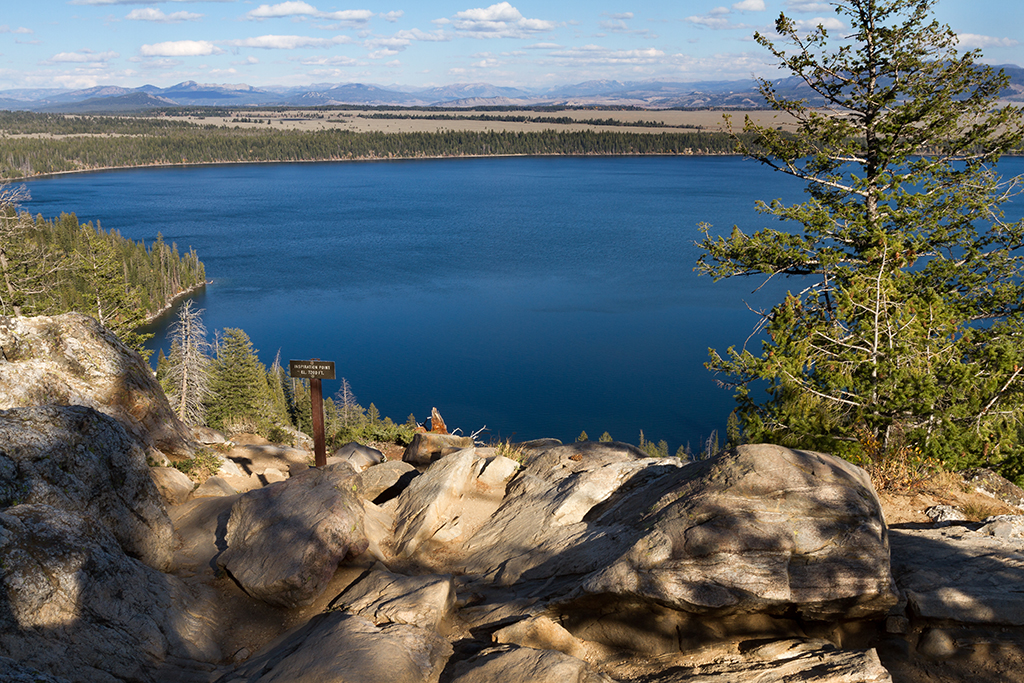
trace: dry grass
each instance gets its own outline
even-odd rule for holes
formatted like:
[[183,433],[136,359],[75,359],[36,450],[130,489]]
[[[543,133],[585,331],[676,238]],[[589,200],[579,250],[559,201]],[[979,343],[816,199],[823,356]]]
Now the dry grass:
[[197,484],[201,484],[218,472],[220,468],[220,461],[216,454],[211,450],[207,449],[200,449],[190,458],[173,463],[174,467],[188,476],[191,480]]
[[921,492],[946,471],[943,464],[938,460],[924,456],[917,447],[906,443],[896,434],[892,444],[883,444],[876,435],[866,429],[860,429],[856,433],[864,455],[861,462],[857,463],[867,471],[877,492],[908,493]]
[[[697,129],[708,132],[726,131],[725,114],[731,114],[733,127],[741,129],[745,115],[761,125],[793,130],[792,117],[772,111],[738,111],[716,110],[690,111],[664,110],[597,110],[484,112],[476,110],[444,112],[445,116],[458,117],[434,120],[422,119],[381,119],[369,118],[375,113],[357,110],[332,110],[246,111],[224,117],[204,117],[186,116],[169,118],[207,125],[274,130],[302,130],[309,131],[338,129],[359,132],[387,132],[396,133],[456,131],[534,132],[546,130],[575,131],[585,130],[644,133],[693,132]],[[470,120],[469,116],[521,116],[541,118],[569,117],[581,123],[513,122],[494,120]],[[624,122],[652,121],[673,127],[607,126],[582,123],[589,119],[612,119]],[[439,112],[420,110],[401,110],[400,115],[429,116]],[[232,120],[239,117],[254,120],[262,120],[264,123],[236,122]]]
[[958,507],[968,520],[974,522],[980,522],[990,517],[1000,515],[1006,513],[996,504],[987,504],[975,501],[966,501],[961,503]]
[[521,464],[524,464],[525,455],[525,451],[520,445],[512,444],[510,440],[496,442],[493,446],[497,455],[503,456],[511,459]]

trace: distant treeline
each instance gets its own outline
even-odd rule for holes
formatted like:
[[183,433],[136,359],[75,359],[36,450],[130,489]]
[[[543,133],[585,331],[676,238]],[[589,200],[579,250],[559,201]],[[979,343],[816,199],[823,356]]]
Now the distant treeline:
[[515,115],[462,115],[455,113],[427,114],[394,113],[363,114],[362,118],[375,119],[409,119],[432,120],[477,121],[509,122],[518,123],[540,123],[569,125],[574,124],[598,126],[610,126],[689,129],[702,130],[702,126],[687,124],[674,125],[652,120],[625,121],[613,118],[595,119],[576,119],[568,116],[550,117]]
[[[199,128],[197,124],[185,121],[162,118],[131,116],[75,116],[17,111],[0,111],[0,131],[12,135],[142,135],[161,134],[168,130],[176,129],[181,130]],[[0,149],[6,147],[8,141],[2,141],[0,145]]]
[[70,311],[77,311],[93,316],[117,334],[121,340],[141,351],[142,338],[136,330],[169,304],[176,296],[205,283],[205,270],[194,249],[182,254],[176,244],[166,244],[160,235],[149,245],[125,238],[115,231],[104,231],[99,225],[81,224],[74,214],[62,214],[53,220],[18,212],[9,204],[0,214],[4,229],[0,233],[0,244],[4,257],[0,262],[3,278],[0,294],[0,310],[5,315],[57,314]]
[[[735,142],[728,134],[700,132],[662,133],[639,133],[595,131],[481,132],[456,131],[391,133],[338,130],[301,131],[185,125],[153,128],[142,134],[109,130],[109,136],[0,137],[0,177],[10,178],[102,168],[173,164],[284,161],[314,161],[502,155],[665,155],[733,153]],[[127,126],[156,124],[161,120],[111,117],[90,117],[94,120],[110,118]],[[106,123],[95,121],[97,127]]]

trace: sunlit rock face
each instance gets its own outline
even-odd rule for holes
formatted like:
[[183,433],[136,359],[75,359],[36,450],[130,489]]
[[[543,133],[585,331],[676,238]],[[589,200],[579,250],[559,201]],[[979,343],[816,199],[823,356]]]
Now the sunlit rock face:
[[[619,519],[642,532],[617,559],[588,576],[563,604],[576,631],[598,640],[632,642],[636,616],[649,610],[644,627],[665,637],[662,647],[678,648],[678,632],[695,633],[695,625],[717,623],[718,630],[745,632],[799,631],[805,623],[882,618],[898,600],[890,569],[888,536],[877,497],[864,470],[832,456],[768,445],[742,446],[711,460],[690,465],[660,477],[603,510],[593,521]],[[603,619],[614,607],[617,617]]]
[[194,443],[190,430],[176,418],[150,368],[139,355],[120,342],[112,333],[90,317],[77,313],[68,313],[57,316],[19,317],[0,317],[0,409],[44,405],[79,405],[91,407],[118,420],[132,436],[147,449],[155,449],[172,456],[188,456],[194,451]]
[[213,663],[220,658],[215,631],[208,617],[215,609],[209,592],[190,588],[174,577],[159,572],[125,555],[114,535],[92,518],[42,504],[21,504],[0,511],[0,586],[0,655],[70,681],[160,681],[173,675],[166,667],[172,660]]
[[161,497],[151,477],[144,451],[117,421],[90,408],[79,406],[47,406],[0,411],[0,509],[20,504],[43,504],[89,518],[91,525],[108,529],[126,553],[159,570],[167,569],[173,553],[173,529]]
[[307,470],[288,479],[244,494],[232,507],[226,527],[225,541],[228,548],[217,558],[218,565],[226,570],[248,594],[269,604],[285,607],[294,607],[308,604],[321,594],[344,558],[361,554],[370,545],[363,530],[363,503],[358,494],[359,476],[346,462]]

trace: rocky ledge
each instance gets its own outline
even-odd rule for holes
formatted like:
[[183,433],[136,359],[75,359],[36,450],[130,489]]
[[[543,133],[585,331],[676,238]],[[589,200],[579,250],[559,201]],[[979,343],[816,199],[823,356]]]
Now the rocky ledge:
[[87,405],[51,405],[0,410],[0,680],[115,683],[428,682],[714,682],[1024,681],[1024,601],[1024,516],[1004,515],[977,523],[962,521],[914,522],[888,527],[878,498],[863,470],[832,456],[768,445],[742,446],[702,462],[654,459],[626,444],[530,442],[508,456],[471,444],[417,445],[405,463],[356,446],[339,452],[324,468],[310,468],[304,451],[267,444],[224,446],[224,472],[199,487],[147,462],[147,443],[122,422]]

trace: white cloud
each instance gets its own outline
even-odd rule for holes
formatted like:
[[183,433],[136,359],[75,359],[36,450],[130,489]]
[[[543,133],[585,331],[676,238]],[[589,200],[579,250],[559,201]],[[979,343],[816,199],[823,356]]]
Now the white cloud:
[[766,6],[764,0],[742,0],[732,5],[732,9],[738,11],[766,11]]
[[372,49],[385,48],[396,52],[404,49],[410,44],[411,39],[396,35],[391,37],[381,37],[368,40],[365,44],[367,48]]
[[318,17],[346,23],[354,25],[359,25],[366,24],[376,14],[369,10],[345,10],[343,11],[319,13]]
[[257,8],[248,12],[246,16],[251,19],[277,18],[293,16],[314,16],[318,14],[318,10],[313,6],[305,2],[297,1],[293,0],[273,5],[261,5]]
[[337,36],[333,38],[316,38],[304,36],[286,35],[265,35],[256,37],[226,41],[222,43],[234,47],[246,47],[262,49],[285,49],[289,50],[310,47],[326,47],[342,43],[354,42],[350,38],[343,36]]
[[743,25],[734,24],[727,18],[722,16],[697,15],[684,18],[683,21],[713,29],[743,28]]
[[796,27],[801,30],[815,30],[819,25],[828,30],[842,30],[846,28],[845,24],[836,17],[818,17],[808,20],[799,20],[795,22]]
[[183,40],[163,42],[154,44],[141,45],[140,52],[143,56],[170,57],[203,56],[223,53],[223,51],[216,47],[212,42],[206,41]]
[[359,64],[358,60],[345,56],[340,56],[324,57],[313,57],[300,60],[300,63],[307,66],[355,66]]
[[615,33],[623,34],[644,35],[648,34],[650,30],[644,29],[633,29],[626,23],[634,18],[631,12],[630,13],[616,14],[607,15],[611,20],[601,21],[599,25],[603,29]]
[[310,4],[300,0],[288,0],[288,1],[272,5],[263,4],[247,13],[246,17],[251,20],[258,20],[291,17],[311,17],[336,21],[349,26],[363,26],[377,14],[369,10],[345,10],[332,12],[322,11]]
[[396,38],[403,39],[409,41],[413,40],[429,42],[446,42],[451,40],[451,36],[440,30],[432,32],[426,32],[415,28],[410,30],[404,30],[398,31],[395,35]]
[[196,21],[205,15],[184,11],[174,12],[170,14],[166,14],[158,8],[150,7],[132,10],[125,18],[129,20],[150,21],[160,23],[176,23],[184,21]]
[[99,53],[95,53],[88,50],[83,50],[78,52],[65,52],[59,53],[50,58],[47,62],[54,63],[73,63],[86,64],[105,63],[120,56],[118,53],[110,51]]
[[562,45],[555,43],[538,43],[532,45],[526,46],[525,50],[526,49],[548,50],[555,49],[562,49]]
[[396,22],[400,18],[404,15],[404,11],[400,10],[398,11],[392,11],[385,13],[381,13],[379,16],[386,21],[392,23]]
[[1010,38],[999,38],[974,34],[965,33],[958,34],[959,46],[965,48],[1008,47],[1013,47],[1021,44],[1017,40]]
[[[470,37],[481,38],[526,37],[533,33],[551,31],[556,27],[555,23],[547,20],[526,18],[508,2],[502,2],[485,8],[475,8],[456,13],[450,22],[458,32]],[[439,20],[434,23],[449,23],[449,20]]]
[[27,28],[21,27],[13,29],[6,25],[2,25],[0,28],[0,34],[12,33],[15,34],[31,34],[34,32]]
[[634,18],[634,14],[631,12],[627,12],[623,13],[602,13],[611,19],[616,20],[630,20]]

